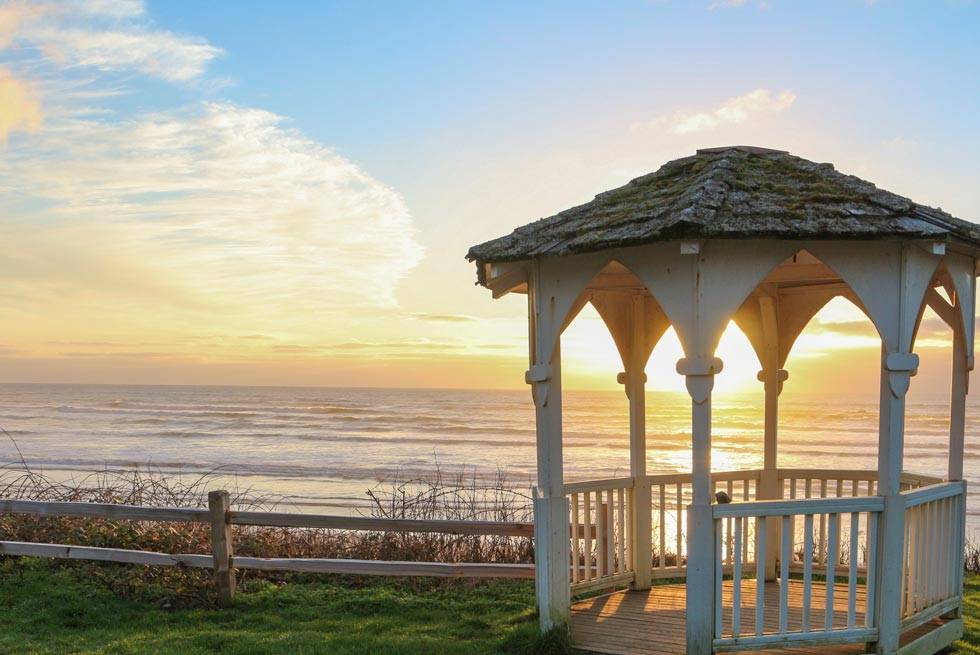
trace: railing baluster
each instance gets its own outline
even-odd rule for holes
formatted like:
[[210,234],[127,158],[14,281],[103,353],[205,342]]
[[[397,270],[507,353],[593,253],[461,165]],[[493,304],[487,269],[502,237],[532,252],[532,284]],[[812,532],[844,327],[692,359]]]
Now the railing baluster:
[[742,517],[736,517],[734,520],[735,525],[734,550],[734,558],[732,584],[732,597],[733,601],[732,612],[732,636],[735,637],[739,636],[741,627],[741,589],[742,573],[743,551],[742,547],[743,537],[743,525],[744,521]]
[[[749,543],[748,536],[749,522],[745,521],[742,526],[744,533],[742,543],[743,554],[742,552],[743,562],[748,562],[748,553]],[[748,501],[750,498],[749,482],[747,479],[742,481],[743,485],[743,500]]]
[[723,568],[720,564],[723,556],[723,537],[724,525],[721,519],[714,520],[715,540],[715,561],[718,565],[715,568],[715,596],[714,619],[714,634],[716,638],[722,637],[723,617],[723,608],[722,604],[723,594]]
[[879,515],[868,512],[866,516],[867,533],[866,580],[865,627],[874,627],[876,570],[877,554],[877,539]]
[[908,615],[910,602],[909,601],[910,575],[913,562],[911,558],[912,553],[910,551],[912,540],[912,526],[914,507],[910,510],[906,510],[902,551],[903,567],[901,573],[901,603],[902,607],[900,615],[904,618]]
[[921,601],[921,594],[923,574],[923,563],[925,555],[924,548],[925,523],[924,518],[924,505],[920,505],[915,508],[915,518],[914,522],[915,536],[914,546],[915,550],[914,563],[914,584],[911,584],[912,594],[911,612],[915,613],[923,608]]
[[579,517],[578,494],[574,493],[570,495],[570,502],[572,518],[572,528],[571,533],[572,545],[571,549],[572,565],[572,583],[578,583],[580,578],[579,563]]
[[858,558],[859,514],[853,511],[850,516],[849,574],[848,581],[848,604],[847,627],[852,629],[856,623],[857,584],[858,570]]
[[794,532],[794,520],[792,516],[783,516],[782,521],[780,565],[780,588],[779,611],[779,633],[785,633],[788,628],[789,582],[789,574]]
[[756,541],[755,563],[756,569],[756,635],[762,635],[764,631],[765,589],[765,574],[766,528],[766,517],[756,517],[755,525]]
[[839,522],[840,514],[835,512],[828,515],[828,545],[833,552],[827,552],[826,569],[826,596],[824,630],[833,630],[835,579],[839,545]]
[[[813,514],[806,514],[804,519],[803,574],[802,622],[801,632],[809,632],[810,628],[812,588],[812,580],[814,551],[813,526]],[[808,496],[810,491],[808,479],[807,490]]]
[[[824,513],[819,516],[820,530],[818,557],[818,562],[826,564],[827,550],[827,527],[826,523],[827,517]],[[820,480],[820,498],[827,498],[827,479]]]
[[[725,519],[727,533],[726,538],[727,557],[726,555],[727,565],[731,566],[733,562],[732,550],[733,548],[733,519],[729,517]],[[732,480],[728,480],[726,489],[729,499],[734,499],[734,485]]]
[[613,490],[609,489],[606,494],[607,499],[606,508],[607,506],[606,517],[607,521],[606,530],[607,537],[605,554],[606,558],[606,567],[607,575],[613,575],[615,571],[616,534],[614,522],[616,514]]
[[583,512],[584,534],[584,580],[589,582],[592,578],[592,530],[591,505],[591,493],[587,491],[583,495]]
[[660,569],[666,568],[666,484],[662,483],[659,485],[660,499],[659,513],[660,519],[659,537],[660,557]]
[[596,577],[602,577],[606,574],[605,565],[606,558],[605,555],[607,544],[607,538],[605,532],[605,527],[607,515],[607,506],[602,499],[602,491],[597,491],[595,495],[595,521],[596,535],[595,539],[596,563]]
[[682,564],[681,554],[682,552],[682,536],[683,514],[683,490],[682,483],[678,483],[676,486],[676,545],[676,559],[675,566],[680,568]]
[[625,489],[621,488],[617,490],[617,526],[616,537],[618,557],[618,564],[617,571],[622,574],[626,569],[625,534]]

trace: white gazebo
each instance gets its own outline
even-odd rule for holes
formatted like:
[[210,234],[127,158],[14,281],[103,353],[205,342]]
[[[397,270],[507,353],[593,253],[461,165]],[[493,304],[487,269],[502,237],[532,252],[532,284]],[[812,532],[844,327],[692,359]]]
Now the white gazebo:
[[[703,149],[591,201],[470,249],[480,282],[498,297],[511,292],[529,294],[530,367],[526,374],[536,408],[537,486],[535,493],[536,591],[542,629],[567,624],[577,647],[605,653],[693,653],[802,647],[821,652],[934,653],[960,636],[966,492],[963,480],[964,417],[969,371],[973,368],[975,289],[980,227],[786,152],[752,147]],[[882,339],[877,471],[777,468],[777,402],[788,372],[782,368],[796,338],[813,316],[834,296],[846,296],[866,314]],[[586,303],[592,303],[607,325],[622,356],[630,413],[630,477],[569,482],[563,476],[560,334]],[[732,318],[745,333],[759,357],[765,393],[763,469],[715,472],[711,467],[712,386],[724,363],[714,355],[720,336]],[[907,472],[903,465],[905,396],[919,363],[913,345],[925,306],[931,307],[954,332],[947,476],[943,479]],[[691,398],[691,473],[647,475],[644,367],[656,343],[672,325],[686,354],[677,364]]]

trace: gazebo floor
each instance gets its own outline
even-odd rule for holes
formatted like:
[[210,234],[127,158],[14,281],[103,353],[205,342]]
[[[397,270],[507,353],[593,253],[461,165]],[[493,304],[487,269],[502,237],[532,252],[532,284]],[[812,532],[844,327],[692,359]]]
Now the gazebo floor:
[[[573,645],[577,648],[589,652],[617,655],[676,655],[685,653],[685,614],[686,586],[682,584],[655,585],[649,591],[621,591],[576,602],[572,606],[571,633]],[[851,655],[865,652],[864,644],[853,644],[750,652],[776,654],[817,655]],[[742,580],[741,622],[743,635],[754,633],[756,588],[755,580]],[[766,583],[764,620],[767,632],[778,627],[779,583]],[[802,616],[802,581],[790,580],[788,626],[790,630],[799,630]],[[813,582],[810,626],[822,628],[825,616],[825,585]],[[847,588],[837,584],[834,602],[834,627],[846,627],[847,609]],[[731,623],[731,582],[726,580],[723,595],[724,634],[729,634]],[[937,627],[941,623],[933,622],[903,636],[903,644]],[[857,624],[863,626],[864,587],[858,587]]]

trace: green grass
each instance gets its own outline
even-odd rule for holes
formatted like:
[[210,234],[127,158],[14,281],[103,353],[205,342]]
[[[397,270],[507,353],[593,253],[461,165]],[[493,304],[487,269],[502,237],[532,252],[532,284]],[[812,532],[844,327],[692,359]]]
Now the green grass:
[[533,585],[526,582],[502,582],[474,585],[373,581],[359,587],[324,580],[280,585],[259,581],[238,596],[233,610],[191,608],[167,610],[145,599],[120,598],[79,568],[29,560],[7,561],[0,568],[0,653],[199,654],[207,653],[248,654],[274,653],[339,655],[375,653],[389,655],[433,654],[448,655],[534,652],[537,621],[533,614]]
[[[30,559],[8,559],[0,563],[0,653],[60,654],[239,654],[288,653],[292,654],[477,655],[559,655],[570,652],[563,632],[539,637],[533,609],[533,585],[527,582],[496,582],[475,584],[375,580],[361,581],[319,579],[278,585],[263,580],[244,585],[233,609],[225,610],[196,607],[165,609],[152,589],[138,597],[119,597],[84,565],[66,565]],[[968,575],[965,581],[965,635],[952,652],[980,655],[980,576]]]

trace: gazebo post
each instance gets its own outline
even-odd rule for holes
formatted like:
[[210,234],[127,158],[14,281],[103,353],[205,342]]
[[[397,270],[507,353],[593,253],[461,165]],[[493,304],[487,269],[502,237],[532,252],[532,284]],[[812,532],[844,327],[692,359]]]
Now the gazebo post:
[[963,464],[966,398],[968,391],[968,381],[969,373],[966,348],[966,337],[961,322],[955,320],[953,327],[952,367],[950,402],[949,455],[947,480],[956,481],[963,479]]
[[711,395],[715,374],[722,370],[722,361],[717,358],[698,358],[686,357],[677,362],[677,372],[686,377],[686,386],[692,401],[692,498],[687,517],[686,650],[689,655],[711,655],[714,627],[714,541],[714,527],[711,505]]
[[535,585],[540,624],[543,630],[569,624],[571,599],[569,577],[570,562],[569,525],[569,502],[564,493],[562,439],[560,327],[563,317],[555,316],[554,295],[545,300],[548,295],[543,289],[540,267],[536,267],[529,280],[529,326],[531,366],[526,375],[526,382],[531,385],[536,417],[537,483],[534,496],[535,552]]
[[901,477],[903,465],[905,396],[912,371],[917,368],[918,358],[914,354],[890,352],[883,346],[881,374],[878,470],[878,495],[885,497],[879,532],[879,558],[877,596],[879,639],[876,652],[883,654],[897,652],[901,630],[901,583],[903,564],[905,505],[901,492]]
[[631,549],[634,578],[633,588],[639,590],[650,589],[652,572],[651,487],[646,480],[646,456],[645,355],[646,351],[645,294],[633,294],[630,314],[631,332],[629,359],[625,382],[629,402],[630,446],[630,468],[633,485],[631,508]]
[[[778,401],[784,382],[788,376],[787,372],[779,368],[779,339],[776,302],[772,296],[759,297],[762,332],[764,343],[764,355],[763,367],[757,378],[764,383],[764,461],[760,484],[759,499],[781,499],[783,494],[779,484],[777,464],[778,454]],[[765,572],[765,580],[775,580],[776,574],[777,548],[769,548],[766,553]],[[773,544],[779,543],[780,521],[776,518],[769,518],[766,524],[766,543]]]

